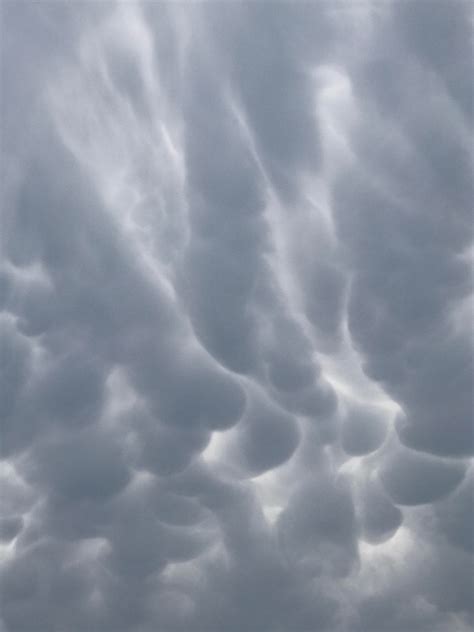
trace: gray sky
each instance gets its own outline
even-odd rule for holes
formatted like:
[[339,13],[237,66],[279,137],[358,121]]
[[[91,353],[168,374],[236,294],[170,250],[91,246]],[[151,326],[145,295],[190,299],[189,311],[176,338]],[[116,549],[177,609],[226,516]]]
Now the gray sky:
[[2,195],[0,274],[0,552],[1,632],[464,632],[473,626],[472,313],[472,3],[459,1],[233,2],[60,2],[3,0],[1,77]]

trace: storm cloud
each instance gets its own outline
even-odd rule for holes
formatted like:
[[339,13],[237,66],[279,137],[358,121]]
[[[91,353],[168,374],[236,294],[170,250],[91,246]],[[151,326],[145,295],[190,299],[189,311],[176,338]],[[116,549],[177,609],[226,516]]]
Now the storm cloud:
[[397,632],[470,630],[473,624],[473,465],[472,232],[473,168],[472,3],[457,0],[362,2],[12,2],[2,3],[1,108],[2,156],[0,291],[0,632]]

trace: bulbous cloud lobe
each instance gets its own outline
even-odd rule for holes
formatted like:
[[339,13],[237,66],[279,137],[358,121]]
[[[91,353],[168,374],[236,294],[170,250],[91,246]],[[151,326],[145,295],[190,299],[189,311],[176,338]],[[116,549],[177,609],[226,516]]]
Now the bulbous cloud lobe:
[[0,631],[5,632],[148,632],[467,631],[473,626],[472,327],[472,5],[467,2],[312,2],[153,3],[136,1],[124,3],[4,3],[2,10],[2,196],[0,271]]

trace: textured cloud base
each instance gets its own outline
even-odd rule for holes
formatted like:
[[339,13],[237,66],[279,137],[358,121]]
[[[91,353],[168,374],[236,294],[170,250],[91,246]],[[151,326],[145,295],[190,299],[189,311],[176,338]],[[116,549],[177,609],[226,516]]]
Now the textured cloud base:
[[473,624],[472,315],[472,4],[461,2],[307,2],[101,3],[7,2],[2,3],[2,250],[0,274],[0,486],[1,632],[355,632],[468,631]]

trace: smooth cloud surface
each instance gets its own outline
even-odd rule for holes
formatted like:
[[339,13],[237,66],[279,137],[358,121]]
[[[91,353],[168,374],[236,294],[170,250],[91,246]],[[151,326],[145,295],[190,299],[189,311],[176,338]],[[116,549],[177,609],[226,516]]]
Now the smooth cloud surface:
[[473,625],[472,318],[472,5],[467,2],[367,2],[3,3],[2,107],[3,167],[0,288],[1,462],[0,568],[2,632],[162,632],[467,631]]

